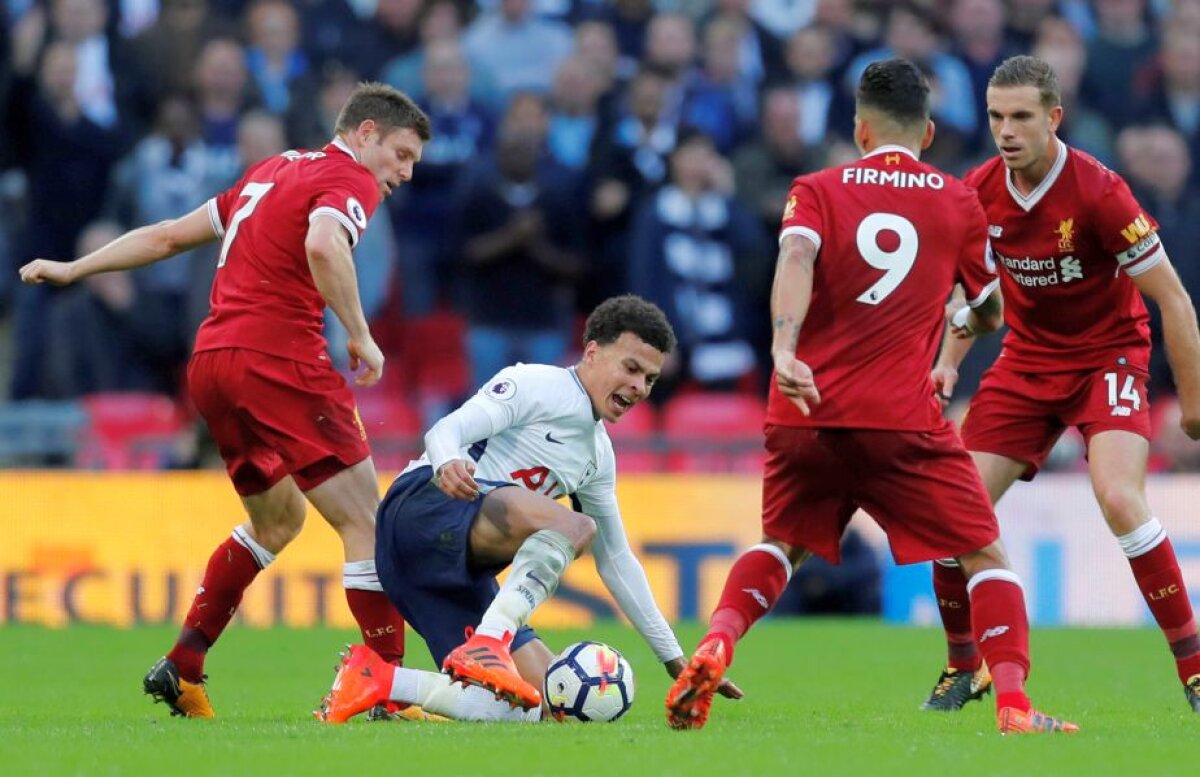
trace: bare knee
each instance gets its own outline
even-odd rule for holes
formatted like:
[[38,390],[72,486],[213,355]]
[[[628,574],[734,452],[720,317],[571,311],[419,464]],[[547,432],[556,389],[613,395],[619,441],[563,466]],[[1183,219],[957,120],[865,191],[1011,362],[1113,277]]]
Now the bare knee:
[[1146,521],[1149,515],[1148,507],[1140,489],[1127,483],[1116,482],[1095,485],[1095,491],[1098,503],[1110,528],[1115,535],[1121,536],[1132,531]]
[[595,520],[589,516],[581,513],[572,513],[569,525],[563,533],[569,539],[577,554],[580,554],[590,546],[597,532],[597,525]]
[[1007,557],[1001,542],[998,540],[978,550],[961,555],[957,559],[964,576],[969,579],[980,572],[991,569],[1009,569],[1010,567]]
[[265,505],[251,511],[251,524],[255,540],[262,546],[276,555],[298,536],[303,527],[306,514],[306,503],[297,491],[297,498],[284,500],[276,504]]

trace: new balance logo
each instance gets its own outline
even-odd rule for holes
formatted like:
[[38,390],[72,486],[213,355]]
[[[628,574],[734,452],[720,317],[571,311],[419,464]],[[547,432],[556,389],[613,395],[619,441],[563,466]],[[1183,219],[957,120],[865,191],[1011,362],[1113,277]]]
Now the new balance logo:
[[741,590],[748,594],[765,610],[769,609],[770,605],[767,599],[759,590],[752,588],[745,588]]
[[1077,279],[1082,279],[1083,275],[1080,261],[1073,257],[1065,257],[1060,262],[1061,276],[1064,283]]
[[979,639],[979,644],[990,638],[1002,636],[1010,630],[1010,628],[1007,624],[987,629]]
[[989,225],[988,229],[988,233],[990,237],[997,238],[1001,237],[1003,232],[1003,228],[998,225]]

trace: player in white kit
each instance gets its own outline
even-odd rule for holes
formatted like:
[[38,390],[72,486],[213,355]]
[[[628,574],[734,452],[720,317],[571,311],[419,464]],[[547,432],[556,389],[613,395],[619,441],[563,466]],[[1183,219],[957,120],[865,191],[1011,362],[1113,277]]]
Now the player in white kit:
[[[615,495],[615,457],[604,422],[617,422],[629,408],[648,396],[676,339],[661,309],[640,298],[629,295],[606,300],[587,318],[582,359],[574,368],[519,364],[502,370],[457,410],[440,420],[425,436],[426,452],[395,480],[378,511],[376,564],[384,590],[450,677],[387,666],[364,646],[351,647],[317,718],[337,723],[386,699],[422,705],[428,711],[475,719],[536,719],[540,713],[540,681],[554,656],[526,623],[533,610],[553,594],[568,564],[590,546],[600,577],[623,611],[673,677],[685,666],[682,649],[654,599],[643,568],[628,543]],[[726,683],[720,692],[735,699],[742,695],[734,684]],[[495,574],[512,564],[503,586],[497,585]],[[569,496],[573,510],[554,500]],[[495,703],[498,697],[526,711]],[[452,679],[477,688],[450,686]]]

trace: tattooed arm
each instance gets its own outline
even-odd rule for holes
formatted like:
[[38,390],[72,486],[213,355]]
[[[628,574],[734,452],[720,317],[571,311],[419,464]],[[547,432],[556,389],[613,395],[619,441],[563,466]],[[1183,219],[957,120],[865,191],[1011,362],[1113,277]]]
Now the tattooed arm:
[[820,403],[820,396],[814,382],[811,369],[795,356],[801,328],[811,302],[814,268],[818,250],[817,245],[806,236],[793,234],[782,238],[772,289],[771,302],[773,327],[772,350],[776,384],[780,392],[786,396],[806,415],[811,414],[811,407]]

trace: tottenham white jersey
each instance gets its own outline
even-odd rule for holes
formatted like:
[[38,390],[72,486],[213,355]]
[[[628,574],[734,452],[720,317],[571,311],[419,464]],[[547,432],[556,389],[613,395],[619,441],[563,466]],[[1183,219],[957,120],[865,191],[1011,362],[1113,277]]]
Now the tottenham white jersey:
[[430,465],[435,473],[449,460],[470,458],[476,462],[475,480],[485,493],[511,483],[553,498],[569,495],[579,502],[576,508],[596,521],[597,533],[591,545],[598,573],[619,606],[663,662],[682,656],[680,646],[654,599],[645,572],[629,544],[619,512],[615,491],[615,459],[612,444],[602,421],[596,420],[590,399],[574,370],[551,366],[520,364],[504,369],[459,408],[442,419],[425,435],[426,453],[408,465],[406,472]]
[[475,479],[485,493],[500,484],[515,484],[556,499],[567,494],[578,499],[583,512],[596,519],[619,516],[615,495],[615,460],[612,444],[603,422],[596,419],[588,396],[573,369],[533,364],[518,364],[502,370],[461,407],[438,423],[426,437],[427,449],[421,459],[410,463],[405,472],[429,464],[435,471],[448,460],[468,457],[476,462]]

